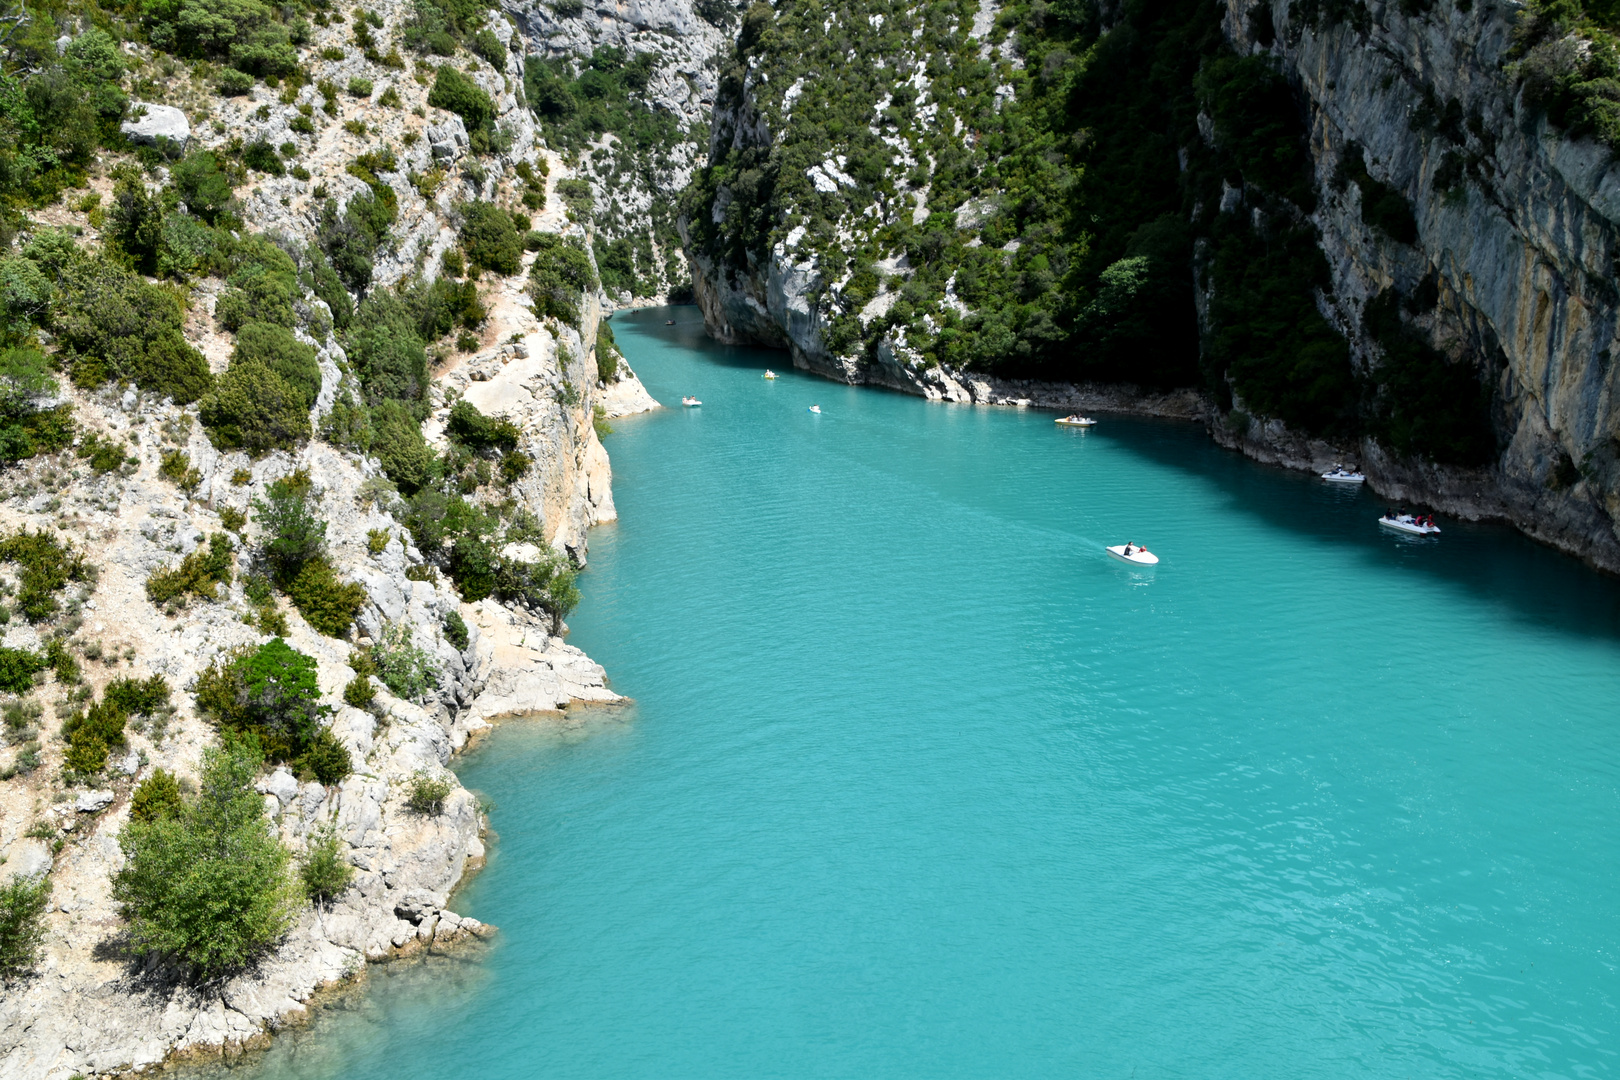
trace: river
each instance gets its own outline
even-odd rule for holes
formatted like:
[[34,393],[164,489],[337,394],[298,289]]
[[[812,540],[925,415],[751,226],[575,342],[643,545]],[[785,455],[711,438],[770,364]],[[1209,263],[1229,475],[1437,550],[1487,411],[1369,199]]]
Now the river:
[[[1442,521],[1443,536],[1423,541],[1380,531],[1378,497],[1257,465],[1215,448],[1195,426],[1107,416],[1093,431],[1056,430],[1048,413],[946,406],[794,374],[783,355],[712,345],[694,308],[620,313],[616,337],[653,394],[668,404],[695,393],[705,405],[620,420],[609,439],[621,522],[595,531],[572,635],[636,704],[505,725],[458,766],[464,782],[494,800],[491,862],[453,905],[502,929],[483,957],[390,966],[253,1064],[255,1076],[312,1078],[1309,1077],[1601,1077],[1619,1073],[1620,811],[1620,587],[1501,528]],[[1106,558],[1104,544],[1146,542],[1163,561],[1143,572]]]

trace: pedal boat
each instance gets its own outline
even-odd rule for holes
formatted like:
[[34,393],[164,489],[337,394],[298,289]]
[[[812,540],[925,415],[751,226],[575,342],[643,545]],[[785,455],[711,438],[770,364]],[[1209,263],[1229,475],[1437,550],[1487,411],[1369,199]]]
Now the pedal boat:
[[1366,479],[1365,475],[1359,472],[1348,470],[1342,467],[1335,468],[1321,474],[1321,479],[1331,483],[1354,484],[1358,485],[1364,483]]
[[683,396],[682,401],[682,405],[686,407],[698,407],[703,404],[699,399],[689,396]]
[[1094,419],[1083,417],[1077,414],[1072,414],[1068,416],[1057,418],[1054,422],[1060,426],[1087,428],[1096,424]]
[[[1154,566],[1158,564],[1160,558],[1138,545],[1129,544],[1110,546],[1105,548],[1111,556],[1121,561],[1138,566]],[[1126,554],[1128,547],[1131,553]]]

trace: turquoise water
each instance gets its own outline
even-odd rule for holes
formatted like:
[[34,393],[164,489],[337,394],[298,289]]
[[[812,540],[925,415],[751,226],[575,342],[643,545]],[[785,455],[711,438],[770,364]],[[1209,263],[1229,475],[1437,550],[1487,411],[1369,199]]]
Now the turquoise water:
[[[1620,588],[1503,530],[1450,523],[1438,542],[1382,534],[1377,497],[1260,467],[1214,448],[1195,427],[1110,417],[1089,433],[1054,429],[1050,414],[942,406],[794,375],[781,356],[709,345],[692,308],[618,316],[617,339],[658,399],[696,393],[706,405],[617,421],[609,441],[621,523],[595,531],[572,639],[603,664],[635,706],[507,725],[460,767],[464,781],[494,799],[492,860],[455,906],[503,928],[483,961],[397,966],[255,1067],[266,1077],[628,1078],[877,1077],[1592,1077],[1618,1073],[1616,940],[1620,940]],[[1164,561],[1147,573],[1108,560],[1103,544],[1146,541]]]

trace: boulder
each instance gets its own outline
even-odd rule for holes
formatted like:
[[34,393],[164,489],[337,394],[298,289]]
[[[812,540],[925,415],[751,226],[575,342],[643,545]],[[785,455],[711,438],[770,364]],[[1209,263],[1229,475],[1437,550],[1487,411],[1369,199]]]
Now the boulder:
[[190,125],[184,112],[176,107],[147,103],[131,102],[132,119],[123,122],[119,129],[131,142],[149,145],[157,145],[166,140],[183,150],[189,141],[191,133]]
[[92,790],[81,793],[76,800],[75,807],[79,813],[94,813],[105,809],[114,799],[114,793],[109,790]]

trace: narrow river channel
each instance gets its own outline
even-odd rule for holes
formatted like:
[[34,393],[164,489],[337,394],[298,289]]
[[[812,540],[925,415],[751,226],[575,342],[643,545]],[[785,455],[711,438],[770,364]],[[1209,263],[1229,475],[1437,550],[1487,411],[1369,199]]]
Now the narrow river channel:
[[[1443,536],[1423,541],[1380,531],[1378,497],[1259,466],[1215,448],[1195,426],[1108,417],[1090,432],[1056,429],[1051,414],[945,406],[796,375],[784,356],[710,344],[693,307],[619,314],[617,340],[656,398],[705,402],[618,421],[609,439],[621,523],[595,530],[571,640],[601,662],[633,707],[509,723],[458,767],[466,783],[494,800],[492,860],[454,906],[502,929],[482,958],[393,966],[243,1071],[268,1080],[1000,1077],[1602,1077],[1620,1070],[1620,587],[1503,529],[1443,521]],[[1108,559],[1104,544],[1146,542],[1163,561],[1150,573]]]

